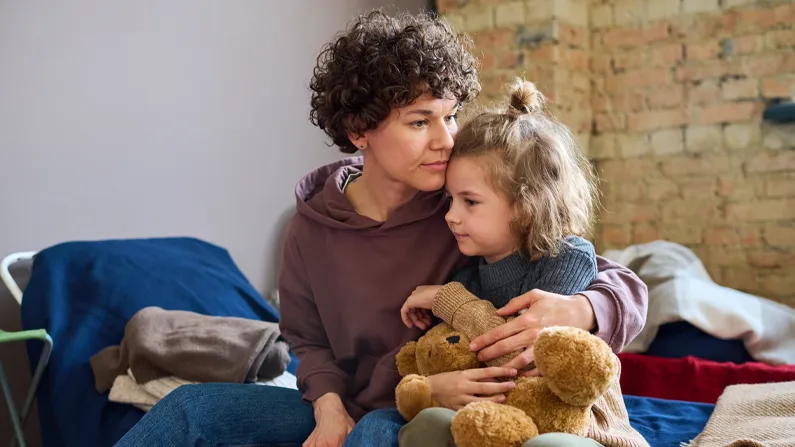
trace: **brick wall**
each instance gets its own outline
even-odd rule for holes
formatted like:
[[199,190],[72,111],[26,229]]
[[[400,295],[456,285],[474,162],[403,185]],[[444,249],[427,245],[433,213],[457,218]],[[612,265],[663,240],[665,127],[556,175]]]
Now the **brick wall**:
[[536,82],[539,87],[554,103],[554,110],[574,131],[583,147],[588,148],[593,118],[591,113],[590,36],[587,0],[552,1],[454,0],[442,0],[438,2],[438,9],[458,28],[472,34],[482,65],[483,94],[480,101],[489,102],[496,99],[504,99],[504,85],[518,74]]
[[717,283],[795,305],[795,126],[769,125],[760,120],[767,99],[795,95],[795,3],[788,1],[710,0],[438,0],[438,9],[458,28],[473,35],[483,69],[484,101],[500,98],[505,81],[519,74],[535,81],[554,102],[554,112],[573,129],[600,172],[603,210],[593,237],[599,250],[663,238],[691,247],[702,260]]

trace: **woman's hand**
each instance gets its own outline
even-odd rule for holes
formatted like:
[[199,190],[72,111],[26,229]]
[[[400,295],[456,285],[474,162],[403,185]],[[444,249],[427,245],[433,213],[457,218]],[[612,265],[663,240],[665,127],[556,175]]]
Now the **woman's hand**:
[[345,409],[339,396],[334,393],[328,393],[318,398],[314,403],[316,425],[314,430],[303,444],[303,447],[341,447],[347,436],[353,428],[354,422]]
[[427,377],[431,385],[432,397],[443,406],[457,411],[472,402],[483,401],[503,402],[505,398],[504,394],[516,387],[514,381],[497,382],[497,378],[514,378],[517,373],[516,369],[504,367],[490,367],[442,373]]
[[[596,327],[594,312],[588,299],[583,295],[566,296],[539,290],[533,290],[512,300],[505,306],[496,312],[501,316],[508,316],[522,313],[516,318],[487,332],[473,340],[470,347],[472,351],[479,351],[478,359],[485,362],[521,349],[525,351],[503,366],[521,370],[534,361],[533,345],[539,333],[543,328],[551,326],[571,326],[590,331]],[[534,370],[522,373],[522,375],[538,375]]]
[[408,327],[416,326],[423,330],[427,330],[432,323],[432,314],[430,311],[433,305],[436,293],[440,290],[442,286],[434,285],[432,286],[420,286],[415,289],[401,308],[401,317],[405,325]]

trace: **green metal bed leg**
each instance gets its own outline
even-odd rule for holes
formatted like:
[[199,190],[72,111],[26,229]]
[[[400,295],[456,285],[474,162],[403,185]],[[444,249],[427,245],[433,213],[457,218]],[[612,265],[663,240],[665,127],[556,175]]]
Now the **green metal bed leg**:
[[18,414],[12,398],[10,387],[0,362],[0,380],[2,386],[2,390],[11,415],[16,435],[11,438],[11,447],[15,447],[17,439],[22,447],[26,446],[22,428],[27,419],[33,404],[38,388],[40,382],[47,365],[52,348],[53,343],[49,334],[43,329],[17,332],[10,332],[0,331],[0,344],[17,341],[21,341],[38,340],[43,342],[44,346],[34,373],[28,393],[22,409],[21,414]]
[[25,447],[24,436],[19,416],[11,394],[11,389],[4,371],[4,368],[2,362],[0,362],[0,385],[2,389],[12,422],[15,434],[11,441],[17,437],[20,441],[20,446]]
[[[38,330],[41,332],[37,336],[44,344],[39,360],[32,379],[28,394],[24,403],[20,418],[22,423],[25,424],[32,408],[38,389],[40,382],[47,365],[52,348],[52,340],[45,330]],[[14,441],[12,438],[11,447],[16,446]],[[21,445],[20,447],[25,447]]]

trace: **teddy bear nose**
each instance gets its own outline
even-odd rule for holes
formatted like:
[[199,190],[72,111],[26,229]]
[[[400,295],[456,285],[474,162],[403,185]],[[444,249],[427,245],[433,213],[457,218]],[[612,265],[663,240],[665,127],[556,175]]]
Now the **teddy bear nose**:
[[451,336],[446,338],[447,342],[451,344],[458,344],[460,340],[460,336]]

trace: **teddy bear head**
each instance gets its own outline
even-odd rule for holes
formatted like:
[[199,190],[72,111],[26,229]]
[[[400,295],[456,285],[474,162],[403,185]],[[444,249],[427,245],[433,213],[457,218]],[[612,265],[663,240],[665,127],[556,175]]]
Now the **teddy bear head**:
[[470,341],[463,333],[455,330],[446,323],[440,323],[429,330],[416,341],[409,342],[400,350],[396,357],[396,361],[399,373],[404,377],[410,374],[429,376],[445,372],[485,367],[485,364],[478,360],[476,354],[469,349]]

